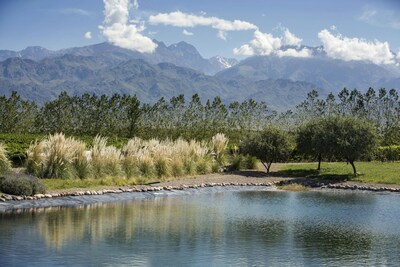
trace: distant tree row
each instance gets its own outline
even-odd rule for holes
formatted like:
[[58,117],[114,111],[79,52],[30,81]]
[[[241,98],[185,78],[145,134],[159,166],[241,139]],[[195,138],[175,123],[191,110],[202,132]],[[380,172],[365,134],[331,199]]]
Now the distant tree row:
[[169,137],[176,138],[180,136],[201,139],[208,138],[219,132],[245,132],[260,129],[274,117],[274,113],[269,110],[264,102],[259,103],[251,99],[240,103],[234,102],[227,106],[222,102],[220,97],[216,97],[203,103],[197,94],[192,96],[191,101],[187,102],[182,94],[172,98],[168,101],[162,98],[152,105],[140,102],[136,96],[114,94],[111,98],[105,95],[85,94],[81,96],[70,96],[66,93],[61,93],[57,99],[46,103],[41,108],[33,102],[23,100],[14,92],[10,97],[0,96],[0,133],[51,133],[62,132],[75,135],[96,135],[130,137],[135,136],[150,137]]
[[383,88],[377,91],[372,88],[363,93],[355,89],[350,91],[345,88],[336,96],[331,93],[326,97],[320,98],[317,91],[311,91],[307,96],[295,109],[282,112],[271,111],[265,102],[258,102],[252,99],[241,102],[223,103],[220,97],[203,102],[197,94],[193,95],[189,101],[182,95],[177,96],[170,99],[160,98],[155,104],[141,103],[136,96],[132,96],[115,94],[111,96],[90,94],[84,94],[80,96],[69,96],[66,92],[61,93],[57,99],[50,101],[39,107],[36,103],[21,99],[15,91],[10,97],[0,96],[0,133],[51,133],[62,132],[73,135],[96,135],[128,137],[137,136],[145,138],[158,137],[163,138],[168,137],[175,138],[180,137],[202,139],[209,138],[219,132],[223,132],[229,136],[232,141],[251,132],[257,132],[272,124],[293,133],[304,123],[316,119],[337,116],[348,116],[370,122],[381,137],[381,145],[400,145],[400,108],[398,91],[392,89],[388,91]]

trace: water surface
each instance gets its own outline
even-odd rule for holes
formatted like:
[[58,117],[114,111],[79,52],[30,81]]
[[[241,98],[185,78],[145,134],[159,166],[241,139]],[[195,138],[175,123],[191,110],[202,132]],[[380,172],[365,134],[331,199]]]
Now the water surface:
[[400,195],[337,192],[236,191],[223,190],[219,191],[145,198],[119,202],[85,205],[74,207],[55,207],[31,211],[0,213],[0,257],[2,266],[179,266],[183,265],[200,266],[314,266],[326,265],[337,266],[361,265],[366,266],[389,265],[397,266],[400,262]]

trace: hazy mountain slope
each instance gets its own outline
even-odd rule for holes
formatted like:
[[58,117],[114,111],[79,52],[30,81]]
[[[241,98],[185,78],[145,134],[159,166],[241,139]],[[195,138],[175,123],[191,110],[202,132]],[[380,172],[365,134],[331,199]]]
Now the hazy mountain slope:
[[123,61],[131,59],[142,59],[152,64],[165,63],[171,63],[175,65],[194,69],[202,72],[206,74],[214,74],[228,67],[228,65],[220,62],[226,62],[233,66],[236,60],[220,57],[217,63],[214,58],[210,59],[206,59],[202,57],[195,47],[185,42],[181,42],[167,46],[162,42],[155,41],[158,46],[154,53],[142,53],[118,47],[108,43],[103,43],[81,47],[76,47],[55,51],[51,51],[41,47],[29,47],[20,51],[0,50],[0,62],[13,57],[18,57],[24,59],[31,59],[37,61],[47,58],[59,57],[68,54],[78,56],[83,56],[102,57],[109,65],[115,65]]
[[279,57],[273,56],[256,56],[244,60],[235,66],[217,73],[216,77],[227,80],[247,78],[255,81],[269,79],[289,79],[293,81],[305,81],[314,84],[320,88],[335,92],[340,90],[344,87],[351,88],[357,88],[363,90],[369,87],[380,87],[384,84],[396,85],[390,82],[396,78],[396,74],[387,69],[372,63],[357,61],[348,62],[339,60],[335,60],[322,56],[307,58]]
[[37,101],[39,103],[43,103],[48,100],[54,99],[60,92],[65,91],[73,95],[79,95],[85,92],[110,95],[114,93],[137,95],[141,101],[153,103],[162,97],[169,98],[183,93],[188,99],[197,92],[204,100],[220,96],[225,102],[240,101],[253,97],[258,101],[265,101],[275,108],[282,110],[304,98],[309,91],[316,88],[312,84],[300,82],[294,82],[287,80],[271,80],[255,82],[246,79],[227,81],[187,68],[179,67],[169,63],[160,63],[156,65],[152,65],[141,59],[133,59],[110,66],[103,57],[91,57],[64,55],[64,57],[45,59],[39,62],[17,58],[9,59],[0,63],[0,93],[8,95],[13,91],[17,91],[23,98]]

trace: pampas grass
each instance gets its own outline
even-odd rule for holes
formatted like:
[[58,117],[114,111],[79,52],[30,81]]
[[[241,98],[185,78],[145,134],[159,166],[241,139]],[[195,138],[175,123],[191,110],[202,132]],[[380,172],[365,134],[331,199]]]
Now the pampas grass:
[[225,157],[225,153],[229,139],[223,134],[221,133],[219,133],[212,137],[211,144],[211,150],[212,150],[215,161],[221,166],[223,166],[225,162],[226,158]]
[[[83,179],[87,178],[106,179],[124,179],[144,183],[150,180],[164,180],[169,177],[179,177],[185,175],[205,174],[218,171],[224,162],[225,151],[228,140],[223,134],[216,135],[210,142],[186,141],[180,138],[176,140],[163,140],[151,139],[147,141],[136,137],[129,140],[127,144],[121,149],[107,145],[107,138],[99,136],[94,137],[91,148],[87,148],[85,144],[72,138],[67,138],[62,134],[54,134],[39,142],[32,144],[28,150],[27,171],[39,177],[52,178],[76,178]],[[118,180],[118,184],[124,184],[123,180]]]
[[0,145],[0,174],[3,174],[7,172],[11,169],[11,164],[8,158],[7,157],[7,152],[4,145],[1,142]]
[[95,178],[99,178],[107,176],[118,176],[121,171],[121,164],[120,160],[121,152],[116,147],[112,146],[107,146],[107,138],[99,136],[96,136],[93,141],[92,151],[91,156],[92,158],[91,163],[92,161],[93,174]]
[[73,163],[77,153],[82,144],[82,143],[72,138],[67,138],[61,133],[57,134],[49,135],[48,138],[41,141],[30,146],[27,152],[27,171],[41,178],[58,178],[62,179],[71,178],[73,175]]

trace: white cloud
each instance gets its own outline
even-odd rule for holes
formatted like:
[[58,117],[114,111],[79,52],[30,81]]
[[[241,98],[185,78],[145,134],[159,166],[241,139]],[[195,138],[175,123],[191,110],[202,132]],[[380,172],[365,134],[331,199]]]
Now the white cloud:
[[195,34],[192,32],[190,32],[185,29],[184,29],[182,33],[187,36],[191,36]]
[[304,47],[300,50],[292,49],[292,48],[285,50],[280,50],[276,51],[276,55],[280,57],[293,57],[308,58],[312,56],[312,51],[309,49]]
[[185,27],[208,26],[218,30],[225,31],[255,30],[259,27],[251,23],[244,21],[239,20],[235,20],[231,21],[214,17],[206,17],[203,15],[197,16],[199,15],[190,14],[179,11],[168,13],[161,13],[149,16],[149,23],[156,25],[159,24],[168,25],[178,27]]
[[[129,10],[131,6],[129,0],[103,0],[104,4],[104,14],[105,16],[103,24],[99,28],[101,32],[107,39],[111,43],[117,46],[124,48],[138,51],[142,53],[150,53],[154,51],[157,46],[151,39],[141,33],[145,29],[144,22],[133,24],[129,24]],[[136,0],[136,7],[139,7]],[[133,6],[135,9],[135,2]]]
[[303,39],[299,38],[289,31],[289,29],[285,28],[283,32],[283,41],[284,45],[288,45],[299,46],[301,45],[302,40]]
[[245,44],[240,47],[233,50],[233,54],[243,56],[266,55],[275,55],[281,57],[289,56],[292,57],[311,57],[312,53],[309,49],[303,48],[300,50],[291,48],[284,50],[282,49],[282,45],[293,45],[300,46],[302,40],[293,34],[286,28],[284,27],[283,36],[279,37],[275,37],[269,33],[264,33],[258,30],[255,31],[253,38],[249,43]]
[[249,56],[258,55],[269,55],[280,48],[282,44],[281,43],[281,38],[275,37],[271,34],[267,33],[263,33],[259,30],[255,30],[253,39],[249,43],[242,46],[233,50],[234,54],[237,55]]
[[217,34],[217,37],[225,41],[226,39],[227,41],[227,33],[225,31],[219,30]]
[[364,7],[363,12],[359,17],[358,19],[366,22],[369,21],[375,17],[378,12],[377,10],[372,9],[369,7]]
[[373,6],[365,5],[362,10],[362,14],[358,17],[358,20],[362,21],[368,24],[375,26],[392,28],[398,30],[400,29],[400,13],[395,9],[380,9],[372,7]]
[[84,36],[86,39],[92,39],[92,33],[89,31],[85,33]]
[[132,4],[132,6],[136,11],[139,7],[139,5],[138,0],[134,0]]
[[356,38],[352,38],[344,37],[339,34],[335,36],[326,29],[324,29],[317,34],[319,38],[323,44],[324,50],[328,56],[335,59],[339,59],[347,61],[354,60],[365,60],[370,61],[376,64],[390,64],[394,63],[394,56],[390,50],[388,42],[380,42],[376,40],[372,42],[362,39]]
[[61,13],[66,14],[78,15],[85,16],[90,16],[90,12],[82,9],[76,8],[66,8],[59,10]]

